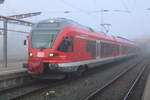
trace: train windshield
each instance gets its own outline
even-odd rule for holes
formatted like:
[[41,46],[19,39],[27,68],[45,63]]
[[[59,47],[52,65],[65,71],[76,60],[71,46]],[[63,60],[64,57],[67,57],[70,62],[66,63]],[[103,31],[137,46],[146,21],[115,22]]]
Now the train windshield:
[[57,36],[58,36],[59,32],[58,30],[33,30],[31,34],[31,44],[33,49],[51,49],[53,45],[56,40]]

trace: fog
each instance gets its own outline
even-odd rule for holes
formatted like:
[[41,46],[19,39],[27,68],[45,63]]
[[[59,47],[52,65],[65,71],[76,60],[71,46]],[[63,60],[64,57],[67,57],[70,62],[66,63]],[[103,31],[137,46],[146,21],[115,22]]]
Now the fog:
[[[108,34],[109,35],[121,36],[129,39],[138,41],[139,40],[145,40],[144,36],[149,37],[150,29],[149,30],[150,22],[150,10],[148,10],[150,2],[149,0],[96,0],[43,0],[11,0],[5,0],[4,4],[0,4],[0,15],[2,15],[6,16],[24,13],[28,13],[40,11],[42,12],[42,15],[30,18],[23,19],[25,20],[33,22],[37,22],[37,21],[49,18],[58,17],[63,17],[71,19],[76,21],[80,23],[81,24],[92,27],[94,29],[101,31],[101,26],[100,28],[101,21],[102,15],[101,17],[101,12],[95,13],[93,12],[96,10],[100,10],[105,9],[110,11],[108,12],[104,12],[103,15],[103,22],[109,24],[111,24],[110,30]],[[17,60],[21,60],[25,61],[27,57],[27,46],[23,46],[23,40],[26,39],[27,34],[12,32],[8,32],[8,60],[10,61],[14,59],[17,61]],[[26,31],[30,32],[30,28],[28,27],[19,26],[15,25],[9,25],[9,29],[12,29]],[[2,52],[3,47],[2,36],[1,34],[0,36],[0,52]],[[0,53],[0,60],[2,59],[2,55],[3,53]],[[70,13],[64,13],[64,11],[70,11]],[[129,13],[123,12],[125,11],[129,11]],[[115,11],[115,10],[119,10],[120,11]],[[3,26],[1,25],[0,25],[1,28]]]
[[136,38],[136,40],[135,40],[137,44],[141,47],[141,50],[143,53],[150,54],[150,42],[149,44],[150,39],[150,35],[143,35],[140,37]]
[[[101,30],[100,25],[101,13],[89,13],[92,11],[98,10],[105,9],[109,10],[109,12],[105,12],[103,18],[104,16],[104,23],[108,23],[112,25],[111,26],[109,34],[112,35],[119,35],[130,39],[134,39],[138,36],[140,36],[144,34],[149,34],[150,10],[147,10],[150,6],[149,7],[150,1],[148,0],[98,0],[49,0],[22,0],[5,0],[4,4],[0,5],[0,14],[5,16],[23,13],[35,12],[40,11],[42,12],[42,15],[36,17],[24,19],[31,21],[36,22],[42,19],[46,19],[52,17],[64,17],[72,19],[84,25],[86,25],[98,30]],[[71,11],[71,13],[63,13],[63,11]],[[112,10],[119,10],[123,12],[116,12]],[[122,11],[130,11],[130,13],[126,13]]]
[[[29,35],[24,33],[14,32],[8,31],[8,47],[7,45],[8,49],[8,66],[12,66],[12,65],[16,67],[20,67],[18,66],[22,65],[22,63],[26,62],[27,58],[27,54],[28,54],[27,52],[28,48],[27,50],[27,46],[28,45],[24,46],[24,40],[27,40],[27,35]],[[16,25],[8,24],[8,29],[18,30],[23,31],[28,31],[31,30],[27,27],[20,26]],[[0,56],[0,67],[2,67],[3,53],[3,35],[0,35],[0,53],[1,51]]]

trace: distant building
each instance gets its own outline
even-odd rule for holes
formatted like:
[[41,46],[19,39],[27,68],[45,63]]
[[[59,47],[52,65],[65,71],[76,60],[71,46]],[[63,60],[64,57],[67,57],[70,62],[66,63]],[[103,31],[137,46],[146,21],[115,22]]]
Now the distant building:
[[141,47],[144,52],[150,53],[150,42],[149,44],[150,39],[150,35],[145,35],[138,37],[136,40],[136,41]]

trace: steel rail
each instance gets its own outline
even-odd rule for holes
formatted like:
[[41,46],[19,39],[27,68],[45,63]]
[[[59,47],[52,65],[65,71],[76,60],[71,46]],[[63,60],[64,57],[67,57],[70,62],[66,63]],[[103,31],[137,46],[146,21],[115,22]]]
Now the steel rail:
[[70,80],[64,80],[64,81],[53,83],[48,84],[44,84],[44,86],[42,86],[35,88],[31,90],[29,90],[18,95],[17,95],[10,97],[9,96],[9,100],[15,100],[19,98],[23,97],[30,94],[37,92],[50,87],[50,86],[53,87],[57,86],[57,85],[65,83],[69,81]]
[[97,90],[93,92],[89,95],[87,97],[86,96],[84,100],[92,100],[92,98],[96,95],[98,95],[96,94],[102,91],[107,87],[109,86],[114,82],[125,74],[129,71],[140,63],[139,61],[137,64],[137,61],[134,65],[130,65],[133,67],[130,67],[122,72],[114,78],[108,82],[103,86],[102,87],[97,89]]
[[[47,85],[46,85],[33,89],[20,94],[9,97],[9,100],[14,100],[28,95],[34,93],[38,91],[40,91],[46,88],[50,88],[48,87],[51,86],[53,87],[58,85],[59,84],[65,83],[71,80],[66,80],[61,82],[60,82],[53,84],[53,83],[50,85],[51,84]],[[134,66],[134,65],[133,64],[133,66]]]
[[14,100],[22,97],[36,92],[50,87],[50,85],[53,86],[58,85],[56,84],[50,83],[50,84],[39,87],[35,88],[31,90],[29,90],[18,95],[13,96],[8,98],[10,99],[8,100]]
[[130,96],[130,95],[138,82],[139,82],[140,79],[148,65],[147,64],[145,65],[144,66],[141,71],[137,76],[132,85],[124,97],[124,99],[122,100],[128,100]]

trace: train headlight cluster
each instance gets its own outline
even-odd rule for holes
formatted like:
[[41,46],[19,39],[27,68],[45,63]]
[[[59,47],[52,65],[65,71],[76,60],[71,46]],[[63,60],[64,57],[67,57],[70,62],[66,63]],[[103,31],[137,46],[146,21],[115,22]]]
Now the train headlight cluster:
[[51,53],[47,56],[50,57],[57,56],[59,54],[55,53]]
[[50,21],[50,23],[54,23],[55,22],[52,18]]
[[55,21],[54,17],[53,19],[52,17],[49,21],[50,23],[54,23]]
[[55,54],[51,53],[50,52],[49,57],[53,57],[54,55]]
[[33,56],[33,53],[29,53],[29,56]]

